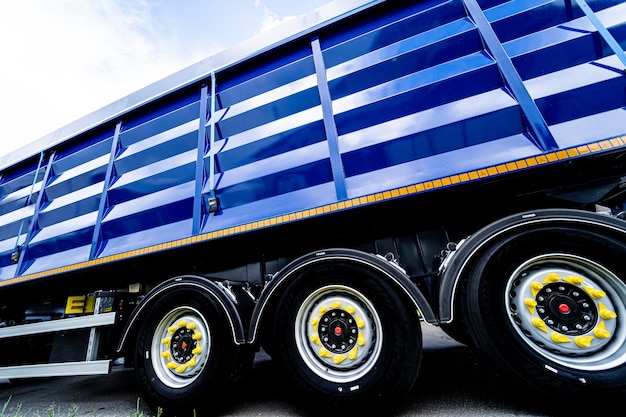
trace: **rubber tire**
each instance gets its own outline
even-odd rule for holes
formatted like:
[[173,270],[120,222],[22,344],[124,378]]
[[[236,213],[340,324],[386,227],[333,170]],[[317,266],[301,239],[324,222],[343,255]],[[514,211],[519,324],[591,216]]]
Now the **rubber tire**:
[[475,265],[462,292],[464,296],[463,312],[473,343],[479,351],[503,370],[516,377],[531,389],[553,398],[571,400],[575,398],[611,398],[626,393],[626,361],[623,354],[626,347],[621,339],[617,337],[615,358],[619,363],[596,370],[582,369],[558,361],[548,352],[542,355],[537,347],[531,347],[515,328],[504,302],[508,278],[516,268],[526,260],[541,254],[562,253],[581,256],[605,267],[618,277],[621,283],[610,283],[606,278],[602,285],[612,287],[619,296],[611,300],[623,310],[626,297],[623,283],[626,278],[626,247],[623,242],[592,232],[569,227],[556,229],[542,229],[521,233],[497,244],[486,251]]
[[[422,355],[422,343],[420,322],[417,314],[389,283],[384,281],[375,271],[347,262],[334,262],[310,267],[290,283],[278,305],[275,323],[275,335],[276,357],[288,377],[293,381],[296,392],[315,409],[328,411],[328,407],[338,411],[354,413],[361,411],[374,412],[379,409],[385,414],[404,401],[414,384],[418,374]],[[296,341],[296,316],[304,301],[313,293],[329,285],[341,285],[355,290],[364,295],[374,308],[380,319],[383,336],[379,355],[370,371],[351,382],[335,382],[321,377],[309,368],[298,349]]]
[[[153,304],[147,314],[138,334],[135,355],[135,370],[139,386],[143,399],[155,412],[160,408],[163,416],[183,416],[206,415],[219,412],[225,405],[225,395],[233,384],[237,360],[236,350],[226,327],[227,320],[222,310],[218,308],[212,298],[198,291],[179,289],[168,293]],[[155,372],[154,366],[159,366],[157,361],[154,365],[150,354],[153,337],[161,337],[154,334],[162,320],[171,312],[181,306],[190,307],[201,313],[209,328],[210,342],[210,352],[206,363],[193,383],[181,388],[172,388],[163,383]]]

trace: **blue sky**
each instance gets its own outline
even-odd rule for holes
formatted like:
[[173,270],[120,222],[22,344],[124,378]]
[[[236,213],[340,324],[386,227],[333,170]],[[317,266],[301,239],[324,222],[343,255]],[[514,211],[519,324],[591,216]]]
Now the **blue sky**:
[[40,0],[0,0],[0,54],[3,63],[0,67],[0,127],[0,156],[10,152],[147,85],[230,46],[254,36],[284,21],[324,5],[331,0]]

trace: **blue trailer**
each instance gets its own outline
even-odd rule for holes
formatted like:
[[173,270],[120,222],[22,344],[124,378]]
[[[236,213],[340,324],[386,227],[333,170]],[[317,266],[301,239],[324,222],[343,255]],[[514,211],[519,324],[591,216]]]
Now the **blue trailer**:
[[417,378],[422,354],[421,324],[439,326],[454,338],[474,348],[505,371],[547,395],[572,398],[578,395],[623,395],[626,388],[626,224],[626,3],[622,0],[434,0],[410,2],[353,0],[331,3],[260,37],[221,52],[0,158],[0,378],[109,373],[113,359],[134,367],[145,401],[170,413],[213,408],[249,369],[256,351],[263,348],[279,363],[294,390],[316,405],[348,410],[383,408],[406,397]]

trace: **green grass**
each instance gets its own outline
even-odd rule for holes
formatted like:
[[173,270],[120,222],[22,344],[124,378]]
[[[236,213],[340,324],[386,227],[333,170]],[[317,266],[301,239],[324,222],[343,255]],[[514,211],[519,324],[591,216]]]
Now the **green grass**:
[[[71,417],[76,417],[78,410],[78,406],[72,405],[68,411],[64,414],[59,408],[55,408],[54,404],[48,407],[46,414],[42,416],[38,411],[31,415],[26,414],[22,409],[22,403],[10,407],[10,404],[12,397],[10,397],[4,404],[0,412],[0,417]],[[129,417],[151,417],[153,416],[148,416],[139,410],[140,401],[138,398],[136,411],[129,413]],[[161,417],[162,411],[159,407],[156,417]],[[95,411],[89,416],[98,417]]]

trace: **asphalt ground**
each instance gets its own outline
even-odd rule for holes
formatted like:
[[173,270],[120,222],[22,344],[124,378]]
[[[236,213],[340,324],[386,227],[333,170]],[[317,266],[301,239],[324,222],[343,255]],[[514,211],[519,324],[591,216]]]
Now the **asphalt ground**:
[[[402,404],[390,404],[389,416],[405,417],[410,416],[561,416],[583,415],[581,406],[592,404],[592,409],[604,415],[611,414],[611,405],[593,403],[593,399],[579,399],[569,402],[558,402],[529,391],[498,371],[467,347],[448,338],[440,329],[423,325],[423,359],[418,381],[407,402]],[[151,417],[157,415],[141,402],[134,370],[117,365],[109,375],[49,378],[14,381],[0,380],[0,408],[8,402],[7,408],[0,417],[29,416],[64,417],[73,416],[110,417],[134,416]],[[276,366],[266,354],[259,352],[249,377],[238,385],[237,393],[221,415],[237,417],[308,417],[319,416],[297,401],[291,394],[288,383],[282,379]],[[330,409],[326,416],[340,417]],[[362,412],[353,416],[365,417]]]

